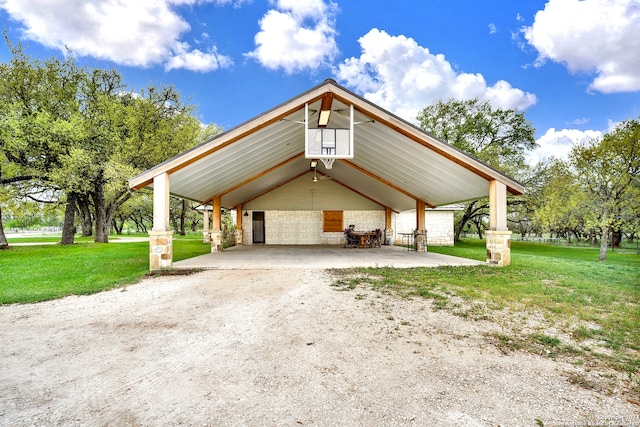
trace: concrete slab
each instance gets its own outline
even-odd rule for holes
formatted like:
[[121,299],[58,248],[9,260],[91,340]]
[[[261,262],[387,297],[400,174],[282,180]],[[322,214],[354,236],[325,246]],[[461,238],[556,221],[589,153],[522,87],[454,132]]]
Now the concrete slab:
[[400,268],[450,266],[469,266],[486,264],[482,262],[429,252],[421,252],[409,251],[397,246],[383,246],[379,248],[357,249],[334,246],[298,245],[245,245],[229,248],[222,252],[207,254],[173,263],[174,268],[231,269],[280,269],[284,268],[301,269],[320,269],[366,267],[393,267]]

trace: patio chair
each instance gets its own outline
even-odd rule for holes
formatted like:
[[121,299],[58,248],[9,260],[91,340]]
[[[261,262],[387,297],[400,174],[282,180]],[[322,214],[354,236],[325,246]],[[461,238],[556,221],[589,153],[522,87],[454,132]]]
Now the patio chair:
[[360,242],[360,238],[357,236],[353,235],[353,231],[355,226],[350,226],[350,227],[344,230],[345,239],[345,243],[344,247],[347,248],[357,248]]
[[381,247],[382,237],[382,230],[378,229],[376,229],[373,233],[371,239],[371,247]]

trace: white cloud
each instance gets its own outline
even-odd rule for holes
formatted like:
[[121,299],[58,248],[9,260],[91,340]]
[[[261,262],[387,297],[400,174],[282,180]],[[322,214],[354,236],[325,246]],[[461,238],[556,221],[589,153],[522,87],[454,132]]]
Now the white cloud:
[[528,159],[530,164],[535,164],[542,160],[553,157],[566,160],[572,148],[577,145],[586,143],[594,139],[601,138],[604,132],[592,130],[583,131],[575,129],[567,129],[557,130],[551,127],[544,135],[537,140],[539,147],[529,155]]
[[488,27],[489,27],[489,34],[496,34],[497,32],[497,28],[495,24],[491,23],[490,23]]
[[205,53],[197,49],[189,51],[187,46],[183,46],[184,49],[168,59],[165,64],[165,68],[168,72],[173,69],[178,69],[182,68],[194,71],[203,72],[213,71],[219,68],[224,68],[233,64],[230,59],[224,56],[217,54],[215,50],[208,53]]
[[359,39],[362,54],[359,58],[347,58],[336,71],[337,78],[365,96],[369,100],[408,120],[414,121],[418,112],[437,99],[447,100],[451,98],[462,99],[478,98],[490,101],[494,107],[522,110],[536,103],[536,96],[513,87],[507,81],[499,81],[492,86],[488,86],[482,74],[457,73],[442,54],[433,54],[426,48],[419,46],[415,40],[402,36],[392,36],[378,29],[373,29]]
[[[110,0],[73,0],[62,2],[52,2],[48,0],[1,0],[0,5],[13,19],[22,23],[25,37],[48,47],[66,52],[67,47],[80,56],[88,56],[112,61],[118,64],[142,67],[164,64],[169,69],[180,67],[197,71],[209,71],[232,64],[230,59],[216,53],[214,47],[209,54],[191,48],[187,43],[181,40],[181,35],[189,31],[190,27],[171,7],[177,5],[192,5],[198,0],[140,0],[132,1]],[[208,1],[220,4],[231,3],[231,0]]]
[[320,0],[270,0],[276,9],[269,10],[260,21],[261,30],[255,37],[256,49],[245,55],[254,59],[266,68],[274,70],[281,68],[289,74],[307,69],[315,69],[321,66],[330,64],[339,53],[335,39],[336,34],[334,18],[337,11],[337,5],[331,2],[327,4]]
[[548,60],[564,64],[570,72],[594,72],[596,76],[588,89],[607,93],[636,91],[640,90],[640,48],[637,43],[640,38],[640,2],[636,0],[549,0],[544,9],[536,13],[534,23],[530,26],[523,29],[524,37],[539,53],[537,66]]

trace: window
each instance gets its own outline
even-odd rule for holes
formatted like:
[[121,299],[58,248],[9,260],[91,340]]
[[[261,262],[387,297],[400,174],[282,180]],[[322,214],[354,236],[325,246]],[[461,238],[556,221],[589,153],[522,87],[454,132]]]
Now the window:
[[323,211],[323,232],[344,232],[343,219],[343,211]]

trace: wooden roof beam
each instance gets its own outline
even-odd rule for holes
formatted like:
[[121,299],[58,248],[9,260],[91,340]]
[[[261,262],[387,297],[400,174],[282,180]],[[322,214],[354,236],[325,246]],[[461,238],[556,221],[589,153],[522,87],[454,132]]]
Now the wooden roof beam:
[[[381,183],[415,200],[421,200],[420,198],[412,194],[392,183],[382,178],[359,166],[346,159],[337,159],[340,161]],[[424,201],[425,204],[431,208],[435,208],[435,206]]]
[[[361,196],[373,202],[386,209],[391,209],[391,210],[396,213],[400,213],[398,211],[391,208],[387,206],[381,202],[355,189],[332,177],[331,177],[334,182]],[[317,173],[323,176],[330,176],[318,171],[317,172]]]
[[333,92],[328,92],[323,95],[319,113],[318,118],[318,125],[317,123],[318,128],[325,128],[328,124],[330,118],[332,101],[333,101]]

